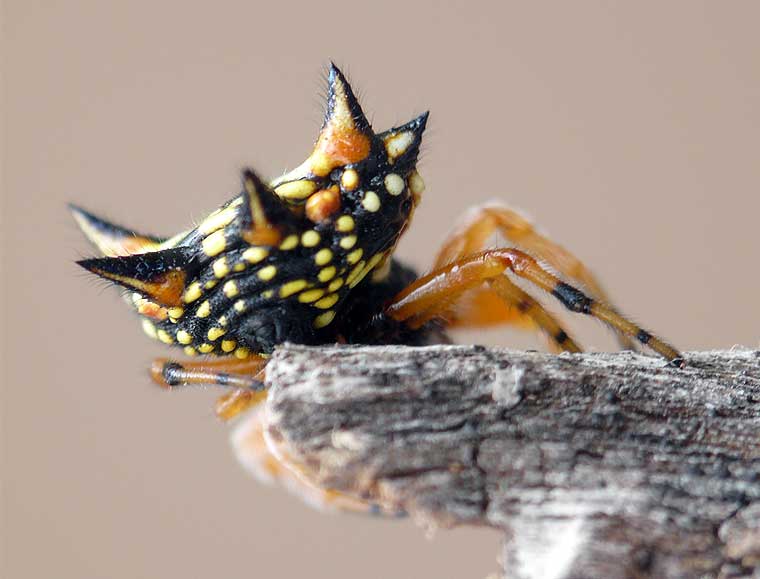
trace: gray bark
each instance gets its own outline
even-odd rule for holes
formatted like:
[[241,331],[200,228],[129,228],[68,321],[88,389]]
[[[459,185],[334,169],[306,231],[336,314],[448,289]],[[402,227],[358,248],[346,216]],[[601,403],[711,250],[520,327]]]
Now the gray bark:
[[465,524],[490,526],[502,530],[505,538],[501,560],[505,578],[760,577],[760,352],[740,350],[686,354],[686,369],[667,368],[661,359],[631,353],[559,355],[464,346],[354,348],[285,346],[276,351],[266,371],[270,394],[267,404],[269,434],[312,480],[322,486],[366,498],[387,510],[402,509],[424,524],[442,526]]

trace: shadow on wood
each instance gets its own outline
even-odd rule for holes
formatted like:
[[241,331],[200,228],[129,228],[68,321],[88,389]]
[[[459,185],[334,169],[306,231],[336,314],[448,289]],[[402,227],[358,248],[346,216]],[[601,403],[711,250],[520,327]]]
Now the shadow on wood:
[[660,359],[630,353],[555,355],[468,346],[404,347],[285,347],[277,349],[266,371],[270,387],[266,423],[272,442],[285,451],[301,473],[322,486],[378,503],[386,510],[404,509],[423,524],[445,526],[464,524],[489,526],[503,530],[506,539],[501,557],[505,578],[760,577],[760,352],[742,350],[688,354],[686,369],[667,368]]

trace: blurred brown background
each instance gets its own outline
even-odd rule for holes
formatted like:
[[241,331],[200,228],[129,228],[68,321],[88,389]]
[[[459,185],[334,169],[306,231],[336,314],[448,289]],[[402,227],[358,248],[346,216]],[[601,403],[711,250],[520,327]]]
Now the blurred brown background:
[[[753,2],[436,3],[432,2],[221,2],[201,8],[185,2],[8,1],[4,13],[3,336],[4,578],[482,577],[495,569],[496,535],[485,530],[440,531],[431,541],[409,521],[385,521],[315,513],[279,489],[256,484],[236,463],[227,442],[229,428],[212,418],[211,403],[218,391],[166,393],[149,384],[144,368],[166,348],[146,338],[115,292],[84,276],[72,262],[92,252],[64,208],[69,200],[141,231],[173,234],[238,191],[238,169],[248,162],[270,178],[302,161],[321,121],[324,65],[332,58],[347,71],[379,130],[430,108],[432,112],[421,169],[429,188],[399,254],[424,269],[451,223],[471,205],[498,197],[523,210],[591,265],[624,310],[687,350],[759,345],[757,223],[760,206],[760,4]],[[538,339],[507,331],[463,336],[463,340],[538,347]],[[609,348],[615,344],[597,324],[582,320],[573,327],[588,347]]]

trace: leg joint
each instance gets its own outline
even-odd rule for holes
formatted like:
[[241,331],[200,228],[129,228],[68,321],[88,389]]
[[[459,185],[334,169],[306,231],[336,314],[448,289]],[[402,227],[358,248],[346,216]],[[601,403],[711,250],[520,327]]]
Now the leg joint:
[[594,301],[579,290],[564,282],[558,282],[552,293],[565,307],[574,312],[589,314],[591,313],[591,306]]

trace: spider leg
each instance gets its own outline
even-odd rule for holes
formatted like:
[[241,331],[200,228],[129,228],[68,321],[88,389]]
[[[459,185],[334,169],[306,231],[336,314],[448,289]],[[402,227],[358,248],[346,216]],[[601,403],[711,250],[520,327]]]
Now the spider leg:
[[290,455],[281,443],[267,433],[265,410],[260,406],[249,413],[236,427],[231,436],[231,443],[236,456],[242,465],[260,481],[270,483],[278,482],[306,503],[322,510],[378,514],[396,516],[404,513],[394,509],[383,508],[369,499],[364,499],[321,487],[310,474],[310,470]]
[[261,356],[251,356],[243,360],[226,358],[196,362],[179,362],[163,358],[156,359],[151,368],[151,375],[154,381],[164,388],[189,385],[215,385],[232,388],[232,391],[220,397],[217,401],[215,410],[218,417],[224,420],[229,420],[257,404],[266,398],[266,391],[261,380],[267,359]]
[[[611,304],[611,301],[592,272],[572,253],[536,230],[533,224],[517,212],[499,204],[490,204],[478,208],[463,220],[462,224],[447,238],[437,256],[434,267],[441,267],[458,259],[484,249],[487,241],[494,233],[500,234],[506,241],[517,244],[522,248],[549,264],[572,282],[579,283],[597,301]],[[634,341],[624,335],[618,335],[621,346],[626,349],[634,349]]]
[[394,298],[385,310],[385,314],[398,321],[405,321],[414,327],[436,316],[444,314],[454,300],[463,293],[485,282],[497,279],[508,271],[529,282],[558,299],[568,310],[592,316],[602,321],[618,333],[635,339],[669,360],[675,365],[683,366],[684,362],[679,351],[626,318],[607,305],[588,296],[578,289],[564,282],[539,264],[535,259],[520,250],[506,248],[484,251],[462,258],[435,270],[412,283]]

